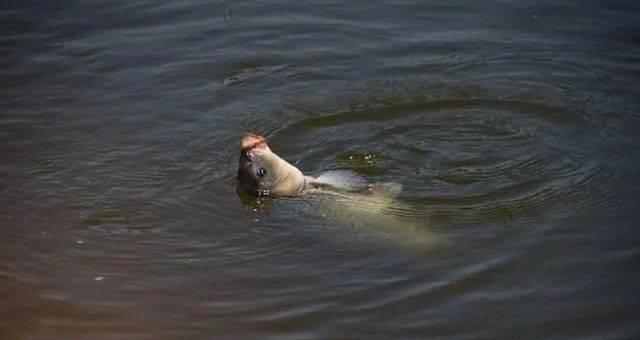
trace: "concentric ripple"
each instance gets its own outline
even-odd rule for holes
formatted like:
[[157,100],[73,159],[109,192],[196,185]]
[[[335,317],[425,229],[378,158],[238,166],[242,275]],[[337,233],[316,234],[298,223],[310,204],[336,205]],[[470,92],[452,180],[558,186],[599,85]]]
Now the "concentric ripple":
[[[315,171],[331,168],[349,168],[366,175],[376,181],[393,181],[402,183],[405,189],[399,200],[400,204],[389,209],[391,213],[428,222],[430,227],[444,228],[448,225],[470,226],[581,209],[608,209],[619,203],[611,189],[620,179],[614,170],[599,161],[598,154],[607,150],[597,127],[590,124],[580,113],[535,102],[491,99],[457,100],[440,99],[432,101],[405,102],[366,109],[349,110],[330,115],[302,119],[281,132],[306,147],[299,162],[303,170],[307,164]],[[331,135],[333,140],[327,144],[327,135]],[[314,140],[322,140],[323,144],[314,144]]]

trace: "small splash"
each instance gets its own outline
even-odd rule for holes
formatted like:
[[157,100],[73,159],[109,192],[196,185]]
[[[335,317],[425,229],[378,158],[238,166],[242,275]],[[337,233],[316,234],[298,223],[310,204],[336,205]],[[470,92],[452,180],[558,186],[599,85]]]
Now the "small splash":
[[353,163],[363,165],[371,165],[375,163],[376,155],[375,153],[357,153],[353,154],[350,154],[346,157],[343,156],[342,158],[350,163]]

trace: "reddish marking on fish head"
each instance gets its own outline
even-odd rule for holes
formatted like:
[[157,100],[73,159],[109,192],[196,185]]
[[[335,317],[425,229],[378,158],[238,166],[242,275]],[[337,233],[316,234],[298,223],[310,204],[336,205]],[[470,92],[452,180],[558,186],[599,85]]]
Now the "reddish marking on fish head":
[[266,138],[257,134],[251,133],[245,133],[242,139],[242,148],[245,152],[250,150],[254,148],[262,149],[266,149],[267,147],[267,142]]

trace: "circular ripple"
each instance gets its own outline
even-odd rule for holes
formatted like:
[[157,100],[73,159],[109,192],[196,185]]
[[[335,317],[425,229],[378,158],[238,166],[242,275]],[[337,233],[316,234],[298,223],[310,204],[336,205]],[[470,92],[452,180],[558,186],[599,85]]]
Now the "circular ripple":
[[578,112],[535,102],[489,99],[441,99],[432,101],[393,103],[372,108],[360,108],[323,116],[303,119],[282,130],[272,141],[285,148],[284,153],[298,155],[295,161],[306,172],[317,172],[325,169],[346,168],[365,174],[375,181],[390,181],[403,183],[405,189],[397,205],[388,210],[394,214],[426,221],[433,227],[450,225],[467,226],[508,221],[534,215],[559,215],[576,210],[608,209],[620,203],[614,190],[621,185],[619,173],[604,161],[607,148],[599,130]]

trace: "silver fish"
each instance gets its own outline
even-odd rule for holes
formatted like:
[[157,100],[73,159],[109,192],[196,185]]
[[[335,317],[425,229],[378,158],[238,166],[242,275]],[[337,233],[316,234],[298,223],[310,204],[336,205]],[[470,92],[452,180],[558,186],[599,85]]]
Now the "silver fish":
[[430,243],[434,240],[418,223],[401,219],[390,211],[398,208],[395,199],[401,191],[402,186],[395,183],[369,183],[363,177],[352,171],[346,170],[333,170],[324,172],[317,176],[304,175],[300,170],[277,155],[270,149],[265,138],[257,134],[247,133],[242,137],[242,147],[237,175],[239,194],[245,203],[249,203],[257,211],[266,211],[269,201],[261,200],[251,202],[243,192],[255,197],[291,197],[304,196],[311,205],[315,214],[334,220],[344,222],[355,227],[365,227],[377,230],[405,244]]
[[247,192],[256,196],[300,196],[317,190],[330,189],[341,191],[355,191],[367,189],[367,181],[354,172],[346,170],[335,170],[325,172],[316,177],[306,176],[298,169],[271,151],[265,138],[257,134],[247,133],[242,137],[242,148],[237,175],[239,186]]

